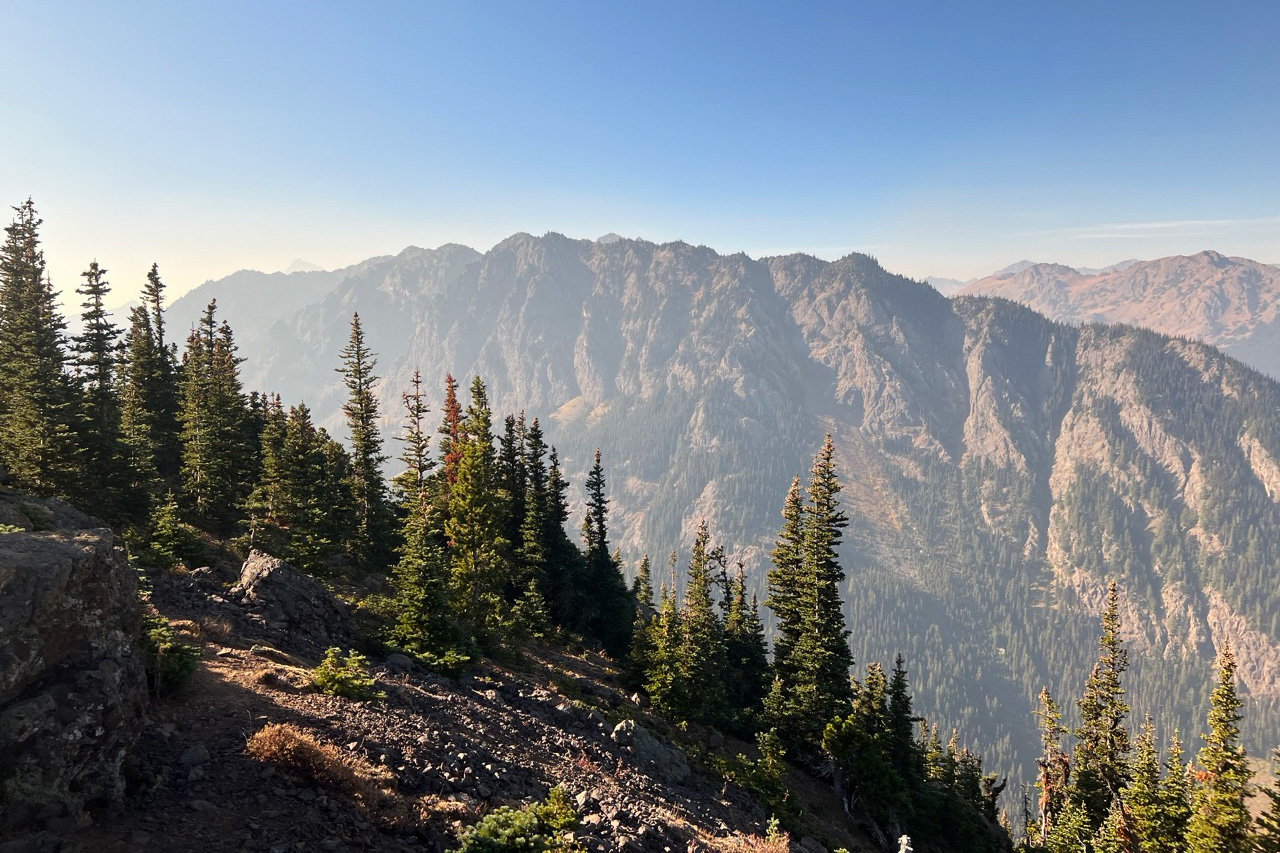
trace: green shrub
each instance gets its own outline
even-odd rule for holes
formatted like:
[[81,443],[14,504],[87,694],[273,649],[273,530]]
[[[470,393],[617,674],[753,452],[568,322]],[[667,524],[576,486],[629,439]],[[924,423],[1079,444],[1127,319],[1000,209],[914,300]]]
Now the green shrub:
[[312,673],[312,682],[322,693],[360,701],[381,699],[385,695],[375,689],[375,681],[368,671],[368,660],[362,655],[353,651],[344,656],[338,647],[330,647],[323,661]]
[[196,669],[200,655],[199,648],[178,641],[174,631],[166,619],[158,614],[149,611],[144,613],[142,634],[139,642],[149,689],[157,696],[176,692],[182,689],[190,679]]
[[551,790],[543,803],[533,804],[517,809],[506,807],[499,808],[462,833],[457,853],[508,853],[512,851],[528,851],[532,853],[577,853],[582,850],[580,845],[563,840],[563,835],[578,826],[578,817],[565,791],[558,786]]

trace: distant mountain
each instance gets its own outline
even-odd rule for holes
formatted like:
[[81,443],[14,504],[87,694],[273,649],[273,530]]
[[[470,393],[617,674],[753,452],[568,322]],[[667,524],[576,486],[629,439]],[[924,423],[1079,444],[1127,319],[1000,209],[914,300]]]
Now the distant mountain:
[[964,281],[943,277],[933,276],[925,277],[925,282],[944,296],[950,297],[961,290],[969,284],[977,280]]
[[299,272],[319,272],[324,270],[319,266],[301,259],[297,259],[282,271],[287,274]]
[[[542,420],[573,481],[580,484],[596,446],[602,449],[609,479],[612,539],[629,559],[687,549],[700,518],[743,561],[760,596],[782,500],[792,476],[803,476],[825,430],[833,432],[846,485],[841,498],[851,517],[845,551],[851,641],[859,663],[906,654],[921,712],[975,735],[992,768],[1007,767],[1025,782],[1038,746],[1030,710],[1039,687],[1048,684],[1069,711],[1092,661],[1105,582],[1117,577],[1135,666],[1126,684],[1136,715],[1150,711],[1164,724],[1198,732],[1214,650],[1231,641],[1250,703],[1246,728],[1255,751],[1280,739],[1280,386],[1205,345],[1129,327],[1061,324],[1006,300],[969,296],[948,300],[928,285],[891,274],[863,254],[828,263],[802,254],[756,260],[681,243],[605,242],[516,234],[483,254],[461,246],[413,249],[351,267],[318,295],[275,298],[277,323],[239,332],[247,385],[310,403],[318,419],[341,432],[338,357],[357,309],[376,353],[387,436],[399,431],[401,395],[416,368],[439,397],[444,374],[485,377],[497,412],[522,409]],[[1067,267],[1032,265],[1009,275],[1052,293],[1081,277]],[[239,294],[265,278],[206,284],[198,303],[214,296],[232,312]]]
[[969,285],[963,294],[999,296],[1017,301],[1060,321],[1072,323],[1095,322],[1138,324],[1164,333],[1206,341],[1274,377],[1280,377],[1280,268],[1207,250],[1191,256],[1176,256],[1150,261],[1128,261],[1100,271],[1073,269],[1053,264],[1036,264],[1011,274],[997,274]]

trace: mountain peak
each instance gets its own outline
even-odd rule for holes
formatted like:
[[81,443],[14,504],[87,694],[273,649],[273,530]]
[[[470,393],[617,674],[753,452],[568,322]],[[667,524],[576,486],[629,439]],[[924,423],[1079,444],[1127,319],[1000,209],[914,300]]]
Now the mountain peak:
[[300,259],[296,259],[282,271],[286,274],[290,274],[300,272],[315,272],[324,271],[322,267],[311,262]]

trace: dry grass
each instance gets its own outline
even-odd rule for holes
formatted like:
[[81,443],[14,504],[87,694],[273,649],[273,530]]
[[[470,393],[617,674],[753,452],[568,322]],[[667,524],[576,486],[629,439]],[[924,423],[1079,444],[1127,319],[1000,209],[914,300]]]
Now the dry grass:
[[329,791],[353,799],[367,809],[380,810],[388,804],[392,777],[388,771],[353,757],[344,757],[333,747],[318,741],[308,733],[288,724],[269,724],[248,738],[246,750],[251,757],[279,765],[284,772]]
[[203,641],[211,643],[224,644],[233,632],[233,627],[230,621],[224,617],[213,615],[206,615],[196,620],[196,636]]
[[707,848],[724,853],[788,853],[790,846],[789,837],[785,832],[771,838],[765,838],[758,836],[737,834],[724,838],[714,838],[705,840]]

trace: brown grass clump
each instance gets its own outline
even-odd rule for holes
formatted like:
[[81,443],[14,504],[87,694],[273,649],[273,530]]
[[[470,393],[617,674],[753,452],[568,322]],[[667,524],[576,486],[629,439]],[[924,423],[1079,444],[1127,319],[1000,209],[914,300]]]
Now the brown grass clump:
[[232,633],[233,627],[230,621],[224,617],[213,615],[206,615],[196,620],[196,636],[203,641],[213,643],[224,644]]
[[369,810],[376,810],[383,806],[390,796],[386,789],[392,778],[387,771],[355,758],[345,758],[333,747],[318,741],[307,733],[289,724],[269,724],[250,737],[245,749],[251,757],[277,764],[287,773],[332,792],[352,798]]
[[724,838],[709,839],[708,844],[711,849],[725,853],[788,853],[790,846],[789,836],[785,832],[769,837],[737,834]]

